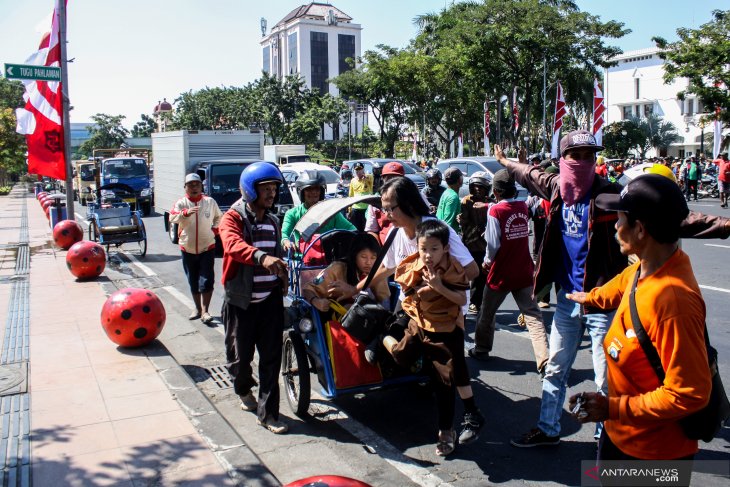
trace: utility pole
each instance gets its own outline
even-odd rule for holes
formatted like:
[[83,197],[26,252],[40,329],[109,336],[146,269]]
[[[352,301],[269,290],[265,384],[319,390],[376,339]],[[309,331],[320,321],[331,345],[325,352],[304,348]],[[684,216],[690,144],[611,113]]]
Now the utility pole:
[[543,139],[542,152],[545,153],[547,146],[547,139],[546,116],[546,59],[544,56],[543,63],[543,112],[542,123]]
[[68,84],[66,33],[66,2],[64,0],[57,2],[58,8],[56,12],[59,17],[59,35],[60,55],[62,108],[62,112],[64,140],[64,156],[66,167],[66,179],[65,183],[66,195],[66,217],[71,220],[75,220],[73,184],[73,173],[70,149],[70,126]]

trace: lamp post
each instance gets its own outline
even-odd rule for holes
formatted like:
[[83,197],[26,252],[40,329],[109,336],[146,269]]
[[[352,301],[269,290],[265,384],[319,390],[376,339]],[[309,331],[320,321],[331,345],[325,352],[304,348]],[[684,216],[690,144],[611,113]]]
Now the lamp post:
[[352,111],[356,103],[350,99],[347,103],[349,109],[348,114],[348,148],[349,146],[348,154],[348,159],[352,161],[352,129],[351,131],[352,126],[351,121],[352,123]]

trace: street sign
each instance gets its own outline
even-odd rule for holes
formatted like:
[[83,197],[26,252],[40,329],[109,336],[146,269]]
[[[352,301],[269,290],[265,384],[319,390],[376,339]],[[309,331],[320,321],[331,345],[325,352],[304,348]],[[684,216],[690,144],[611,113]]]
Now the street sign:
[[5,63],[5,77],[9,79],[26,79],[50,81],[61,81],[61,69],[58,67],[53,67],[32,65],[10,64]]

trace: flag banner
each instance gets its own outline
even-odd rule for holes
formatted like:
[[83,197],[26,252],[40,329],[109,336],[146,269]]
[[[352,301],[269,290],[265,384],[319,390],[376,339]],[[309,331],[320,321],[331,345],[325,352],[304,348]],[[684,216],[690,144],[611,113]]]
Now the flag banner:
[[720,153],[722,137],[722,123],[719,119],[719,107],[717,110],[717,117],[714,123],[714,128],[713,151],[713,161],[719,157]]
[[[66,165],[64,147],[64,137],[62,117],[62,91],[60,82],[36,80],[22,80],[25,87],[24,99],[25,106],[16,110],[17,125],[16,132],[25,135],[28,148],[28,172],[61,180],[66,180]],[[58,5],[61,0],[56,0],[52,20],[51,31],[44,35],[37,51],[26,60],[26,64],[46,66],[60,67],[61,57]]]
[[463,138],[462,134],[459,134],[458,141],[458,150],[457,157],[461,158],[462,156],[463,158]]
[[566,114],[564,95],[561,83],[558,81],[557,83],[553,130],[551,152],[551,158],[559,159],[559,147],[560,133],[563,122],[563,118]]
[[604,122],[604,111],[605,113],[604,97],[601,86],[597,79],[594,79],[593,117],[592,134],[594,135],[597,145],[602,145],[602,133]]
[[416,133],[414,137],[413,144],[411,159],[413,162],[417,162],[417,149],[418,133]]
[[484,104],[484,155],[488,157],[491,156],[490,143],[489,139],[490,131],[490,126],[489,103],[487,98]]
[[519,111],[517,99],[517,87],[515,86],[513,93],[513,107],[512,112],[513,110],[514,133],[517,134],[519,127],[520,123],[519,116]]

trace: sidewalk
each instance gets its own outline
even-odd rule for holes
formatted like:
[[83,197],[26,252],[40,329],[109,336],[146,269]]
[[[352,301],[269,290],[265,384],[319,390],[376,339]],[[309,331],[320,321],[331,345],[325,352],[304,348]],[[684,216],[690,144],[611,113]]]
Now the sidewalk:
[[[3,467],[0,485],[112,485],[127,486],[150,485],[236,485],[168,388],[153,360],[145,354],[145,349],[120,349],[105,336],[99,321],[100,310],[106,298],[98,281],[78,282],[66,268],[65,252],[52,247],[52,234],[43,212],[33,195],[18,184],[8,196],[0,198],[0,242],[8,243],[0,246],[0,312],[8,318],[0,333],[3,353],[0,367],[28,363],[27,394],[17,388],[15,395],[2,390],[2,444]],[[29,265],[29,275],[22,275],[23,257]]]

